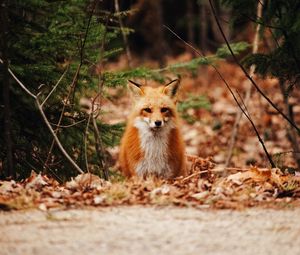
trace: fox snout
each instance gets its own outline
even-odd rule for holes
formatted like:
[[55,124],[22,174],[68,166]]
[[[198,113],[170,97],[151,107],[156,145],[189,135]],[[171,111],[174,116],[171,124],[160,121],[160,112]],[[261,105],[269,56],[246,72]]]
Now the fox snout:
[[149,124],[151,128],[159,128],[163,127],[165,123],[164,122],[163,120],[157,120],[151,121],[151,119]]
[[152,129],[156,129],[157,130],[163,127],[167,124],[170,119],[171,115],[171,109],[164,107],[159,106],[161,105],[155,106],[153,103],[151,107],[146,107],[141,110],[141,116],[144,122],[146,122],[148,126]]
[[154,128],[156,129],[161,128],[165,125],[165,121],[162,119],[153,119],[146,117],[143,118],[144,122],[146,122],[150,128]]
[[162,126],[163,122],[159,120],[158,120],[153,123],[155,123],[155,127],[159,127]]

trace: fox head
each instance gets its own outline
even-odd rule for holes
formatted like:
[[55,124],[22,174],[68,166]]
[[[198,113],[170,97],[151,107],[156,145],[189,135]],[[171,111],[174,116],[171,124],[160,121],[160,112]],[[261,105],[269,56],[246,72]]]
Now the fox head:
[[176,104],[177,100],[177,92],[179,87],[180,81],[179,79],[175,79],[164,86],[162,86],[155,88],[147,86],[143,86],[129,80],[129,89],[131,90],[134,100],[134,105],[132,113],[135,122],[135,126],[151,129],[153,131],[158,131],[164,129],[164,127],[169,127],[174,126],[175,122],[174,122],[177,118]]

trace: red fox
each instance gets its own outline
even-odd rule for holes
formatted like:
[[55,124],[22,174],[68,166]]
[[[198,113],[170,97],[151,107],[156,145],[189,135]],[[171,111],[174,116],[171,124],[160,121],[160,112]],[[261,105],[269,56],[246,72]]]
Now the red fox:
[[128,85],[133,95],[134,101],[134,106],[128,120],[125,132],[121,141],[119,161],[122,172],[129,177],[136,175],[143,177],[151,175],[168,179],[186,175],[185,156],[185,148],[182,136],[179,127],[179,118],[176,110],[177,94],[180,83],[179,79],[172,81],[166,85],[155,88],[140,85],[130,80]]

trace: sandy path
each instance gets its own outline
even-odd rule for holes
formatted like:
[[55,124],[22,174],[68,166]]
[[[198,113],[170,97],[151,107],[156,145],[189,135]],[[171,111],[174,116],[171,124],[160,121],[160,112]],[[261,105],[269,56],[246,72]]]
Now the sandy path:
[[240,254],[244,255],[273,254],[289,255],[294,254],[300,254],[300,209],[283,210],[252,209],[244,211],[210,211],[187,208],[182,209],[172,207],[160,208],[146,207],[120,207],[115,208],[56,211],[49,214],[39,211],[13,212],[0,212],[0,254],[18,254],[22,255],[35,254],[87,255],[92,254],[204,254]]

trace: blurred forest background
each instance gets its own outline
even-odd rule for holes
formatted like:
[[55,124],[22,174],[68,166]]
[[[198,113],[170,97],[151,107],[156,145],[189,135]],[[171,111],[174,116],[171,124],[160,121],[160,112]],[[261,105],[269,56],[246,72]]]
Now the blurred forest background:
[[[0,178],[26,178],[32,170],[45,173],[61,181],[82,172],[89,171],[106,179],[115,173],[113,167],[116,162],[116,147],[124,129],[125,117],[130,102],[126,93],[127,79],[163,82],[175,76],[181,76],[183,85],[183,100],[179,105],[179,110],[184,120],[184,131],[188,152],[205,157],[211,156],[216,163],[239,166],[257,164],[295,171],[300,166],[299,133],[300,114],[299,101],[300,48],[300,2],[296,0],[219,0],[190,0],[182,1],[160,0],[68,0],[1,0],[1,17],[0,26],[1,34],[0,77],[1,83],[0,112]],[[239,103],[239,108],[224,83],[224,79]],[[240,121],[239,116],[243,110],[248,117]],[[240,125],[240,131],[233,133],[234,127]]]

